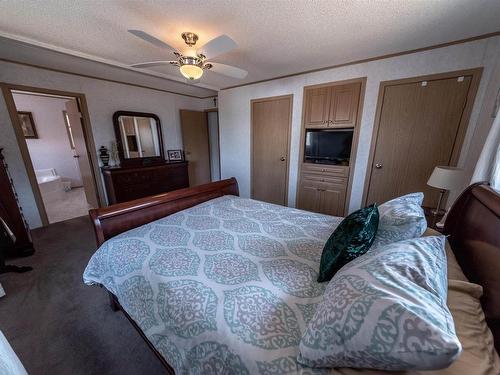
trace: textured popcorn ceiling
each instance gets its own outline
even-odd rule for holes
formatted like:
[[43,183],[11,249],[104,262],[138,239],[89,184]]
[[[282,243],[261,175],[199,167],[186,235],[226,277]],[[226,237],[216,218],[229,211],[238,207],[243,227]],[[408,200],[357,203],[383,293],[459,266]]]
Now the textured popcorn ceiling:
[[[163,39],[174,47],[181,48],[185,46],[179,35],[184,31],[193,31],[199,35],[198,46],[225,32],[238,43],[240,48],[213,60],[246,69],[249,73],[243,81],[207,72],[199,83],[206,88],[216,89],[392,53],[400,52],[500,31],[500,0],[360,0],[356,1],[314,0],[308,1],[246,0],[122,1],[114,0],[100,1],[52,0],[36,1],[2,0],[0,4],[0,35],[35,43],[44,43],[44,47],[72,53],[118,65],[161,59],[174,59],[172,54],[139,40],[126,31],[131,28],[141,29]],[[155,74],[183,81],[176,67],[150,68]],[[0,50],[0,58],[5,51]]]

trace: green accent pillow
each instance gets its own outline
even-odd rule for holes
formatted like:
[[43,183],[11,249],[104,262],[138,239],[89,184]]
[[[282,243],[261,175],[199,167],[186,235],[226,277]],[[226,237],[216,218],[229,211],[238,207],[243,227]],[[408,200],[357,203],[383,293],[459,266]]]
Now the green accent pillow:
[[379,221],[379,212],[375,203],[369,206],[353,212],[342,221],[329,238],[324,246],[321,258],[318,282],[330,281],[337,271],[352,260],[366,253],[374,241],[377,232]]

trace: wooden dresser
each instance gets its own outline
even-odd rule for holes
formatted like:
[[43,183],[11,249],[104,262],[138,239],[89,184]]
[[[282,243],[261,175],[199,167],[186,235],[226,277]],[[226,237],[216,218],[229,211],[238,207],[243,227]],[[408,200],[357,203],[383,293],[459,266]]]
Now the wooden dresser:
[[[304,88],[304,100],[303,117],[300,173],[297,196],[297,207],[306,210],[336,216],[344,216],[347,211],[347,197],[349,189],[349,181],[352,177],[352,166],[354,161],[359,131],[359,115],[363,78],[346,83],[337,83],[312,86]],[[352,129],[353,136],[349,161],[348,165],[336,165],[305,162],[305,135],[307,129]]]
[[15,237],[15,242],[13,248],[6,250],[10,253],[3,255],[8,256],[25,256],[33,254],[34,250],[30,231],[22,213],[21,207],[19,205],[17,194],[14,189],[11,178],[9,174],[8,168],[2,153],[3,148],[0,148],[0,230],[4,231],[4,225],[6,225]]
[[167,162],[150,166],[132,167],[116,167],[102,168],[109,204],[114,204],[148,196],[188,187],[189,185],[187,162]]

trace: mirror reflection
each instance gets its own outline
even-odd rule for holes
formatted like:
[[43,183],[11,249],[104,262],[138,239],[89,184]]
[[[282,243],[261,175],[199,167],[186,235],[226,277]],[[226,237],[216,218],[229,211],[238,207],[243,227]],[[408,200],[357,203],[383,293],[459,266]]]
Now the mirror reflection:
[[118,117],[121,139],[123,147],[123,157],[127,159],[137,158],[154,157],[161,156],[160,149],[160,142],[158,137],[159,131],[160,133],[159,125],[154,118],[150,117],[126,116],[123,115]]

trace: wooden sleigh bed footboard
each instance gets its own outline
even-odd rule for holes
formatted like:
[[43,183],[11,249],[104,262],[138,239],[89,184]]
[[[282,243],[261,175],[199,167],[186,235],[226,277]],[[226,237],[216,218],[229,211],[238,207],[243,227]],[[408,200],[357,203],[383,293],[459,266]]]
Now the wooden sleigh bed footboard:
[[228,179],[188,188],[177,190],[171,192],[138,199],[113,205],[103,208],[90,210],[89,213],[93,223],[98,246],[102,245],[105,241],[121,233],[159,219],[218,197],[225,195],[232,195],[239,196],[239,189],[235,177]]
[[[239,196],[239,190],[235,177],[190,188],[182,189],[166,193],[117,204],[102,208],[90,210],[89,214],[93,223],[98,247],[102,245],[105,241],[121,233],[167,216],[210,200],[226,195],[232,195]],[[125,316],[161,362],[168,374],[175,374],[174,370],[148,339],[137,324],[121,306],[116,296],[108,291],[111,308],[115,311],[121,310]]]

